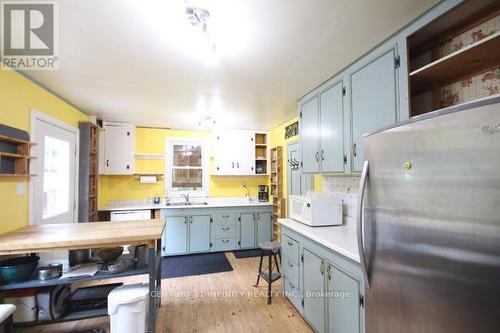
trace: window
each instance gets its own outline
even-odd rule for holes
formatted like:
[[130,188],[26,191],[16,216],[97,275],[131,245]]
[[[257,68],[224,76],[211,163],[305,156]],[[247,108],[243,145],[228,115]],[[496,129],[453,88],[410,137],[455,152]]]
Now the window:
[[43,188],[43,219],[54,217],[65,213],[69,211],[69,192],[70,170],[70,146],[69,142],[60,140],[49,136],[45,137]]
[[207,158],[205,150],[206,145],[204,141],[174,140],[167,140],[167,150],[166,154],[167,158],[167,195],[171,197],[176,197],[184,194],[188,194],[196,196],[206,196],[208,192],[208,181]]

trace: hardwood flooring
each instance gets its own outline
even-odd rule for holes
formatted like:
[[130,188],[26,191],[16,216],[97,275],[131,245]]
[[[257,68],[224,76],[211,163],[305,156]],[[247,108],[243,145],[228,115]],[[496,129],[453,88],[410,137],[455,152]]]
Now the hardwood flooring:
[[[295,332],[307,333],[313,331],[301,316],[286,298],[280,294],[273,297],[272,305],[266,305],[266,284],[262,279],[259,288],[251,286],[255,283],[258,264],[258,258],[236,259],[231,252],[226,253],[234,271],[204,275],[162,280],[162,292],[165,293],[162,299],[162,306],[159,310],[157,332],[189,333],[202,332],[264,332],[268,333]],[[94,327],[109,327],[109,320],[105,317],[95,319],[52,325],[41,326],[25,330],[21,332],[59,333],[76,331]],[[125,279],[125,283],[147,282],[146,276]],[[278,293],[281,289],[281,279],[273,284],[273,292]]]

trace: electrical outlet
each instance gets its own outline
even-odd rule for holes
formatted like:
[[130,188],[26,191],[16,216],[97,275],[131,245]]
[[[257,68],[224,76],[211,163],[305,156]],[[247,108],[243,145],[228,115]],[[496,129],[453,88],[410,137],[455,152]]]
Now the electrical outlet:
[[16,194],[17,196],[21,196],[25,195],[25,183],[17,183],[16,186]]

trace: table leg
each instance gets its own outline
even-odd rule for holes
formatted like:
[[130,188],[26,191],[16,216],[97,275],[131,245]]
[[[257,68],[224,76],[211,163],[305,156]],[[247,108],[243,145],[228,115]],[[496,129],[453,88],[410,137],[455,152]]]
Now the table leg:
[[148,329],[149,333],[156,333],[156,324],[157,316],[156,309],[157,311],[156,304],[156,271],[157,271],[156,264],[156,254],[157,252],[155,247],[151,247],[148,249],[149,279],[149,315],[150,317],[148,321]]

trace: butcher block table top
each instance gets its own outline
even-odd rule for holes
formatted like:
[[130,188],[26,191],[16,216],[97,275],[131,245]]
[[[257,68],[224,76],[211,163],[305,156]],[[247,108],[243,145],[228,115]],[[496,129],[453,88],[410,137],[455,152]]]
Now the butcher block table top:
[[161,238],[165,225],[165,221],[161,220],[143,220],[141,221],[111,222],[77,223],[59,224],[33,225],[18,229],[0,236],[0,255],[17,254],[47,251],[57,249],[82,249],[100,247],[109,247],[128,244],[147,244],[151,248],[155,247],[157,240]]

